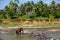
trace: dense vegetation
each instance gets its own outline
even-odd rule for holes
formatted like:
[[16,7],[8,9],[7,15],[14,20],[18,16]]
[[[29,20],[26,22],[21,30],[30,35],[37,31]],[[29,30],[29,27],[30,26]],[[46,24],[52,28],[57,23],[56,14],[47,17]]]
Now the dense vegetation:
[[26,3],[19,5],[18,6],[19,2],[18,0],[11,1],[13,0],[11,0],[9,4],[10,5],[4,6],[6,7],[2,10],[0,10],[0,20],[9,19],[9,20],[13,19],[26,20],[47,20],[51,19],[52,20],[53,19],[60,18],[60,4],[55,2],[56,1],[52,1],[51,4],[48,5],[43,2],[44,1],[40,1],[37,3],[32,2],[34,1],[29,2],[29,1]]

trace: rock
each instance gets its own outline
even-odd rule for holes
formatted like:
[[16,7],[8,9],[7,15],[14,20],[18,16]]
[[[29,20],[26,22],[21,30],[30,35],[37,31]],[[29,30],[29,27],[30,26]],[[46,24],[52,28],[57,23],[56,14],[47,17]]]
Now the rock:
[[60,39],[52,38],[49,40],[58,40]]

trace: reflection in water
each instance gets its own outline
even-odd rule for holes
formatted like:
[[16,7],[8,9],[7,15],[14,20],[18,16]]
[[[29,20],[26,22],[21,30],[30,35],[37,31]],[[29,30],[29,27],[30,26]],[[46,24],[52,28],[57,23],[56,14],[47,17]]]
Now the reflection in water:
[[[60,38],[60,32],[46,32],[46,34],[47,38],[43,38],[43,39],[39,37],[34,36],[30,34],[17,35],[16,34],[15,30],[8,30],[9,33],[0,33],[0,37],[1,39],[0,40],[2,39],[5,40],[46,40],[44,39],[49,40],[49,38],[53,37],[54,38]],[[26,29],[32,31],[33,30],[37,30],[41,31],[41,29]],[[45,31],[48,29],[44,29]],[[24,30],[25,30],[25,29],[24,28]],[[5,30],[5,32],[6,32],[6,31]],[[43,30],[43,29],[42,29],[42,30]]]
[[10,34],[6,35],[8,34],[2,34],[2,37],[0,37],[4,40],[36,40],[36,38],[34,36],[33,38],[30,36],[26,34],[19,36],[21,35]]

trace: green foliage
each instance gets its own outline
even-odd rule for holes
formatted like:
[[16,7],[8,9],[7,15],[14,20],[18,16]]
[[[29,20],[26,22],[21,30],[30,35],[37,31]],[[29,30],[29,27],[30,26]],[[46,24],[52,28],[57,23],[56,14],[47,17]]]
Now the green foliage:
[[25,15],[19,18],[21,20],[29,20],[31,19],[27,16],[29,15]]
[[35,19],[36,15],[37,14],[33,13],[28,16],[32,19]]
[[44,17],[37,17],[36,20],[50,20],[48,18]]
[[54,19],[54,16],[50,14],[49,15],[49,19],[52,20]]
[[0,9],[0,19],[14,19],[27,20],[45,20],[57,18],[60,18],[60,4],[56,3],[53,1],[52,1],[50,5],[45,4],[43,1],[40,1],[37,3],[32,2],[34,1],[30,2],[28,1],[27,3],[21,4],[21,6],[18,5],[19,0],[12,0],[14,1],[11,0],[9,4],[10,5],[5,6],[5,8],[1,11]]
[[0,10],[0,20],[4,19],[4,14],[3,10]]

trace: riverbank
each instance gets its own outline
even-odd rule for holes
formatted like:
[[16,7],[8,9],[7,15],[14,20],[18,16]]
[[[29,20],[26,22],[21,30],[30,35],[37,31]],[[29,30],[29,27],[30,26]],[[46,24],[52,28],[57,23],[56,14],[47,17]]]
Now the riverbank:
[[0,22],[0,29],[14,29],[22,27],[23,28],[60,28],[60,21],[49,21],[51,22],[44,21],[40,22],[42,21],[38,21],[34,20],[35,21],[30,21],[18,22],[20,21],[16,22],[15,21],[13,22],[8,21]]
[[1,27],[0,25],[0,29],[12,29],[23,28],[43,28],[54,29],[60,29],[60,26],[55,27],[57,26],[52,27],[54,26],[46,26],[42,27],[44,26],[36,27],[30,27],[32,26],[28,27],[21,27],[23,26],[19,27],[21,26],[9,27]]
[[[27,27],[21,27],[26,30],[23,31],[26,32],[27,31],[28,33],[30,29],[38,29],[39,30],[40,28],[40,31],[45,32],[59,32],[60,31],[60,27],[48,27],[50,28],[46,27],[45,28],[37,27],[29,27],[25,28]],[[0,27],[0,30],[10,30],[15,29],[16,31],[17,28],[21,28],[19,27]],[[4,33],[4,32],[3,31],[3,33]]]
[[3,27],[17,27],[15,26],[20,27],[27,27],[25,28],[29,27],[33,27],[31,28],[35,27],[39,27],[37,28],[43,27],[41,28],[48,27],[55,27],[60,26],[60,21],[56,22],[33,22],[35,23],[28,22],[30,23],[26,22],[8,22],[0,23],[0,26]]

